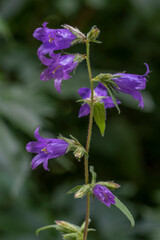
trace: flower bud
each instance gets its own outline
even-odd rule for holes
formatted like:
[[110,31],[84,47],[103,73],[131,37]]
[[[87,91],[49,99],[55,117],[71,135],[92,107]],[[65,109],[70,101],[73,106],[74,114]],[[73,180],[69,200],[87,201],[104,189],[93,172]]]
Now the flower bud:
[[65,221],[61,221],[58,220],[54,222],[57,224],[57,230],[58,230],[64,233],[71,233],[79,231],[79,227],[73,224],[69,223]]
[[89,32],[87,34],[87,39],[91,42],[96,42],[96,40],[98,37],[100,33],[100,30],[95,26],[93,26]]
[[83,185],[75,194],[74,197],[77,198],[82,198],[89,192],[91,187],[90,184],[85,184],[87,185]]

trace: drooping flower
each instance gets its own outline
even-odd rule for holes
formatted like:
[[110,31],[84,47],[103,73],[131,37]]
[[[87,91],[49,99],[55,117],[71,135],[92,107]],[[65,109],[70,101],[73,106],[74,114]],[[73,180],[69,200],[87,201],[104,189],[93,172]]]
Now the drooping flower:
[[[99,83],[97,87],[94,90],[94,104],[97,101],[103,102],[104,104],[105,109],[115,107],[115,106],[111,97],[107,95],[107,90],[105,86],[101,83]],[[91,100],[91,89],[87,88],[80,88],[78,91],[79,95],[84,99],[86,103],[82,105],[79,111],[79,116],[77,117],[82,117],[88,115],[90,112],[90,108],[89,104]],[[117,100],[117,103],[120,104],[120,101]]]
[[53,51],[54,50],[58,50],[65,49],[70,47],[72,42],[76,37],[75,35],[71,33],[72,32],[67,29],[51,29],[47,27],[48,22],[44,22],[42,25],[42,27],[36,29],[33,34],[33,37],[42,42],[41,49],[43,49],[46,53],[46,54]]
[[[141,90],[145,89],[146,85],[146,83],[147,77],[150,71],[149,72],[149,67],[147,63],[145,63],[147,70],[145,74],[144,75],[140,75],[124,73],[118,73],[113,75],[113,81],[117,84],[119,88],[117,90],[124,93],[131,95],[133,98],[138,100],[139,102],[139,107],[142,107],[143,109],[143,100],[142,96],[140,92]],[[118,76],[117,78],[115,77]]]
[[39,128],[41,127],[38,127],[35,132],[35,138],[38,140],[36,141],[29,142],[26,146],[26,150],[29,152],[36,153],[38,154],[32,159],[32,164],[31,162],[32,169],[34,169],[39,165],[42,163],[45,170],[49,170],[48,167],[48,160],[54,158],[56,158],[60,156],[65,154],[67,150],[69,144],[63,140],[60,139],[46,138],[41,137],[39,133]]
[[55,87],[58,92],[61,92],[61,84],[62,80],[66,80],[70,78],[71,76],[68,74],[70,73],[74,70],[78,63],[78,61],[76,61],[74,62],[75,55],[65,55],[61,56],[61,54],[55,54],[53,53],[49,55],[53,58],[50,59],[43,56],[43,61],[48,67],[41,73],[40,78],[43,81],[47,81],[53,79],[55,79],[54,82]]
[[93,193],[97,199],[109,207],[110,207],[111,204],[115,204],[115,197],[112,193],[107,187],[97,184],[93,189]]

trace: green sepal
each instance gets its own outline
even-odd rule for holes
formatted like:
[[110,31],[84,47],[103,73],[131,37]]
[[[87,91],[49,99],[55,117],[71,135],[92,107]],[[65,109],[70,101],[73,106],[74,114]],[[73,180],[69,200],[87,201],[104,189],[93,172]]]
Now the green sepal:
[[82,186],[83,185],[79,185],[72,188],[72,189],[67,192],[67,194],[72,194],[79,190]]
[[71,45],[73,45],[77,43],[85,43],[86,39],[86,37],[79,29],[66,24],[62,25],[64,28],[70,30],[77,38],[72,41]]
[[116,183],[109,181],[105,181],[107,182],[99,182],[95,183],[103,186],[107,186],[106,187],[112,190],[116,189],[120,187],[120,185]]
[[38,235],[40,231],[46,230],[52,228],[53,228],[57,229],[57,225],[48,225],[43,227],[42,227],[36,230],[36,235]]
[[[85,221],[84,221],[80,228],[82,233],[84,232],[85,228]],[[88,228],[88,232],[92,231],[96,231],[96,230],[92,228]],[[89,218],[88,226],[90,224],[91,220]]]
[[116,203],[115,206],[120,209],[123,213],[129,220],[131,224],[132,229],[135,225],[135,222],[133,216],[132,215],[126,206],[116,197],[115,200]]
[[105,128],[106,113],[104,103],[102,102],[97,102],[94,106],[94,119],[96,123],[100,130],[102,136],[104,136]]
[[101,73],[100,74],[96,76],[96,77],[91,80],[94,81],[95,81],[107,84],[107,85],[111,85],[113,88],[113,86],[117,88],[118,89],[119,89],[118,85],[114,82],[114,78],[122,77],[120,75],[116,75],[116,76],[109,73],[104,73],[106,74]]
[[58,138],[63,140],[67,142],[69,144],[66,152],[73,151],[74,156],[79,160],[85,155],[87,158],[88,156],[88,155],[86,151],[86,150],[76,138],[71,135],[70,134],[71,139],[64,137],[60,134],[58,137]]
[[92,166],[90,166],[89,171],[91,172],[92,176],[92,182],[90,183],[95,184],[97,176],[96,172],[94,171],[94,167]]
[[[77,235],[77,233],[71,233],[67,234],[63,234],[63,239],[66,240],[76,240],[79,239],[78,240],[82,239],[80,235],[79,238]],[[83,234],[79,234],[81,235]]]
[[86,59],[86,55],[84,54],[75,54],[74,53],[75,57],[73,61],[74,62],[78,61],[78,63],[80,63],[84,60]]
[[82,185],[82,186],[76,193],[75,191],[74,198],[79,199],[77,198],[82,198],[89,193],[91,189],[91,185],[89,184],[84,184],[86,185]]
[[98,40],[94,40],[93,42],[99,44],[103,43],[102,42]]
[[120,109],[116,100],[116,97],[115,97],[111,86],[104,83],[102,83],[107,89],[109,93],[109,94],[111,97],[114,103],[116,108],[117,108],[118,114],[120,114]]

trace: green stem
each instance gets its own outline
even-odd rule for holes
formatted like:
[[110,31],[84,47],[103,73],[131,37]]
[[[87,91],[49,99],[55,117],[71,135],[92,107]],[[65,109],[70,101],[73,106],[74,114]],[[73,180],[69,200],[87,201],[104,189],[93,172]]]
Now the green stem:
[[[93,118],[93,106],[94,108],[93,101],[93,86],[92,77],[90,61],[89,55],[90,49],[89,41],[87,39],[86,44],[86,55],[87,53],[86,59],[88,71],[89,75],[91,91],[91,96],[90,113],[88,129],[88,132],[86,146],[86,150],[88,154],[89,152],[90,145],[91,139],[92,130]],[[87,240],[88,226],[89,222],[90,208],[90,196],[88,193],[87,198],[86,214],[85,223],[85,227],[84,231],[83,240]],[[88,184],[89,182],[88,164],[88,159],[85,155],[84,159],[85,177],[85,184]]]

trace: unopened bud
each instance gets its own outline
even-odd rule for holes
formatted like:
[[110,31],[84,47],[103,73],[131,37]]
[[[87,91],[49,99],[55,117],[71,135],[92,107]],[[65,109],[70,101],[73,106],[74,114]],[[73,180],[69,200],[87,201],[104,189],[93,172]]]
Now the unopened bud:
[[87,185],[83,185],[75,194],[74,197],[77,198],[83,198],[89,191],[91,187],[90,184],[85,184]]
[[85,147],[80,146],[78,147],[77,147],[73,154],[74,154],[74,155],[79,161],[81,159],[86,152],[87,151],[83,148]]
[[56,223],[58,228],[56,229],[64,233],[71,233],[79,231],[79,227],[73,224],[69,223],[65,221],[61,221],[58,220],[54,222]]
[[87,34],[87,39],[91,42],[95,42],[98,37],[100,33],[100,30],[95,26],[93,26],[89,32]]

